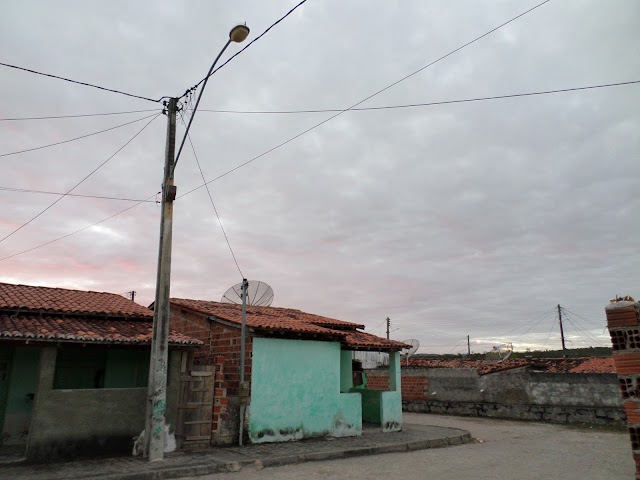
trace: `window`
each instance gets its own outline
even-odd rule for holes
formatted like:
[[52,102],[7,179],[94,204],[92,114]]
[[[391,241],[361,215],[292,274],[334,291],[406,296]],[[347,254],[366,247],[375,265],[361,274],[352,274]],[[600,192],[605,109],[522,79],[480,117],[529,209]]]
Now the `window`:
[[149,363],[149,350],[141,349],[112,348],[91,346],[84,347],[70,346],[63,346],[58,349],[54,377],[54,389],[89,389],[112,388],[138,388],[147,386]]

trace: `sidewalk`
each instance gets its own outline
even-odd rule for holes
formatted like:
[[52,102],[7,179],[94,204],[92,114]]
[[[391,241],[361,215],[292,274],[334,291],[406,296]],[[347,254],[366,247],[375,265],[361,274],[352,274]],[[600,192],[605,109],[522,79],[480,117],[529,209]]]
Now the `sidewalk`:
[[251,445],[246,447],[214,448],[197,451],[171,453],[163,462],[149,463],[137,457],[125,457],[102,459],[81,460],[72,462],[43,464],[0,465],[0,477],[15,480],[63,480],[70,479],[131,480],[154,480],[239,471],[246,467],[257,468],[298,463],[395,452],[400,452],[464,444],[472,441],[471,433],[458,429],[411,424],[404,424],[402,432],[389,433],[367,430],[362,437],[312,439],[296,442]]

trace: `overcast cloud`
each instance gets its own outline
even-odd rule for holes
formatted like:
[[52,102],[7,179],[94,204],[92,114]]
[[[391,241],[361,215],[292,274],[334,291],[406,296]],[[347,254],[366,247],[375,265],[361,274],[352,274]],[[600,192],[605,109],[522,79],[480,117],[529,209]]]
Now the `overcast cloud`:
[[[559,94],[419,108],[346,113],[211,185],[214,199],[245,277],[267,281],[275,290],[275,304],[366,324],[369,332],[383,334],[385,316],[391,317],[394,339],[418,338],[424,352],[466,351],[466,334],[471,336],[474,351],[485,351],[499,342],[513,341],[515,347],[559,347],[555,307],[559,303],[574,313],[565,326],[571,346],[607,344],[603,306],[616,294],[640,295],[640,257],[638,253],[640,195],[640,85]],[[346,108],[538,3],[529,1],[413,1],[391,2],[311,0],[209,80],[201,109],[272,110]],[[151,97],[180,94],[203,77],[234,24],[247,21],[253,39],[297,1],[161,1],[28,1],[0,5],[1,61]],[[639,1],[555,1],[547,4],[363,104],[369,106],[427,102],[640,80]],[[148,202],[110,220],[58,242],[0,262],[0,281],[116,292],[136,291],[139,303],[150,304],[154,295],[160,207]],[[226,289],[241,280],[203,187],[175,203],[172,284],[173,297],[219,300]],[[294,136],[333,114],[263,115],[224,114],[199,111],[191,135],[207,180],[211,179]],[[0,157],[1,187],[66,191],[115,152],[147,122],[143,121],[81,140],[23,154]],[[0,67],[1,118],[158,109],[156,104]],[[162,115],[75,192],[143,199],[160,190],[167,118]],[[86,227],[131,205],[127,202],[68,197],[0,245],[2,258]],[[0,122],[0,154],[61,141],[141,118],[151,112],[89,118]],[[0,238],[38,213],[57,196],[0,191]],[[202,184],[192,152],[186,148],[176,170],[178,195]],[[241,48],[231,44],[223,60]]]

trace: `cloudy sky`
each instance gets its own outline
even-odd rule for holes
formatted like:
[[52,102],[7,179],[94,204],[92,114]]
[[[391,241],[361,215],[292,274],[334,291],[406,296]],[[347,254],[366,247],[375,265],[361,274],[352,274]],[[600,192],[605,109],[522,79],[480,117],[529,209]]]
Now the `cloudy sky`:
[[[570,311],[565,326],[570,346],[605,345],[603,306],[616,294],[640,295],[640,221],[640,84],[566,93],[425,107],[347,112],[211,184],[211,192],[244,276],[268,282],[275,289],[275,304],[366,324],[367,331],[383,334],[385,317],[391,317],[393,339],[419,338],[422,352],[464,352],[469,334],[473,351],[484,351],[499,343],[512,341],[515,348],[559,348],[556,304]],[[332,113],[265,114],[219,113],[204,110],[265,111],[345,109],[539,3],[535,1],[413,1],[391,2],[310,0],[210,79],[190,132],[206,179],[213,179],[331,117]],[[0,5],[0,61],[154,98],[179,95],[203,77],[234,24],[247,21],[253,39],[298,1],[114,1],[104,2],[27,0]],[[554,0],[365,102],[361,107],[433,102],[640,80],[640,3],[635,0],[603,1]],[[138,111],[119,115],[0,122],[0,238],[8,235],[61,197],[55,195],[15,192],[6,188],[66,192],[133,138],[161,107],[153,103],[1,67],[2,119]],[[154,298],[160,207],[146,202],[103,223],[42,247],[21,253],[89,226],[135,204],[125,201],[67,196],[28,225],[0,243],[0,281],[124,293],[135,289],[139,303],[149,304]],[[172,297],[218,300],[240,278],[204,187],[175,202]],[[160,190],[167,117],[160,115],[122,150],[73,191],[79,194],[144,199]],[[192,150],[186,148],[175,172],[179,195],[203,184]],[[18,154],[6,154],[67,140],[134,121],[139,121],[80,140]],[[234,43],[222,60],[242,48]]]

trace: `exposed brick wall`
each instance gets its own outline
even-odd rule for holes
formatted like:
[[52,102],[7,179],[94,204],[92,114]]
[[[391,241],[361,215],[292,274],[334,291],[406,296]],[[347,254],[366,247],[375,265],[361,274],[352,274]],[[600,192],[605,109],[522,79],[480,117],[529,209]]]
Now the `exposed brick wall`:
[[636,466],[636,479],[640,479],[640,302],[623,301],[611,304],[606,307],[607,322],[613,349],[613,357],[627,420],[633,454]]
[[[427,400],[429,380],[425,375],[417,375],[409,371],[401,371],[401,394],[403,400]],[[380,370],[369,370],[367,373],[367,388],[375,390],[389,390],[389,375],[388,371]]]
[[[238,437],[238,399],[240,378],[241,328],[230,327],[207,319],[205,315],[192,312],[183,308],[171,305],[170,328],[203,341],[204,345],[198,348],[193,355],[193,362],[197,365],[214,365],[215,369],[212,435],[212,444],[217,446],[235,443]],[[252,338],[247,331],[245,346],[245,381],[250,383],[252,367]]]

